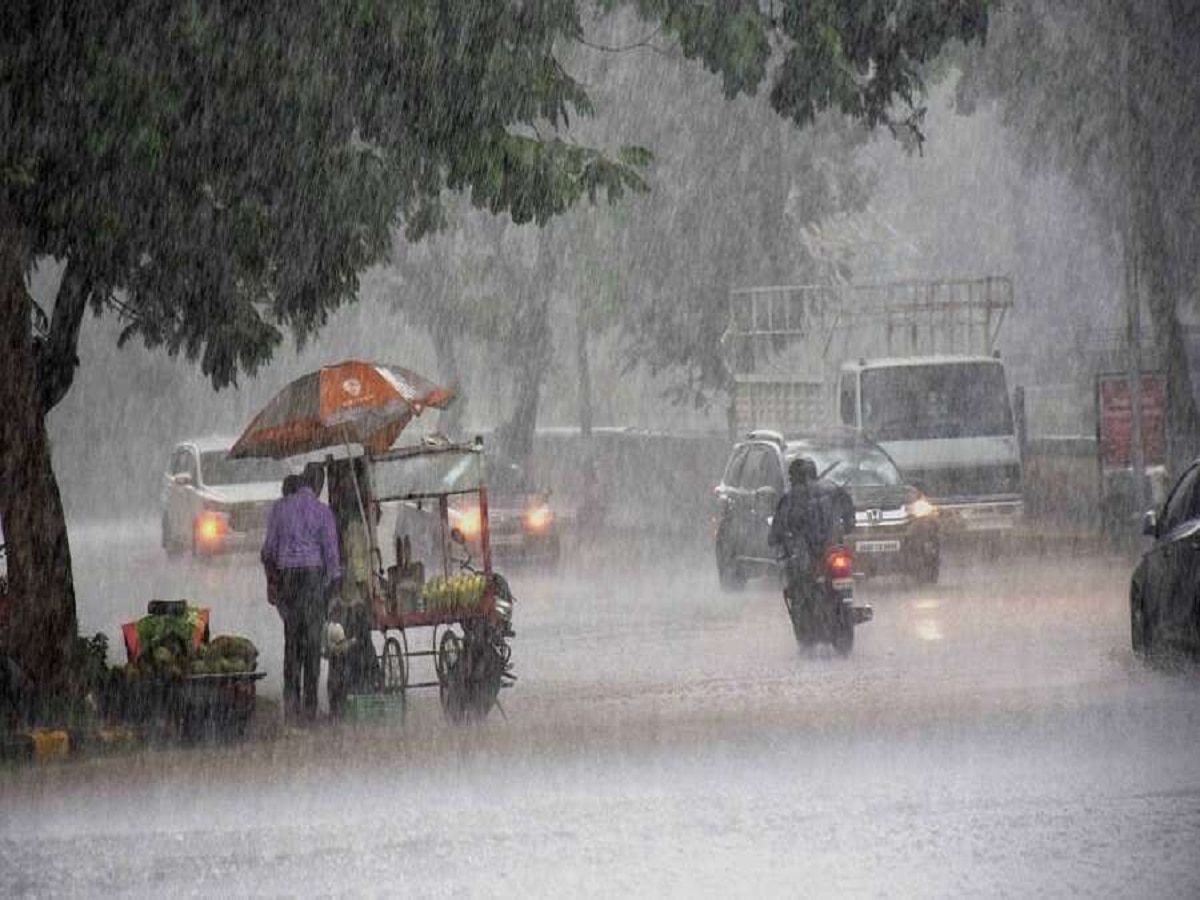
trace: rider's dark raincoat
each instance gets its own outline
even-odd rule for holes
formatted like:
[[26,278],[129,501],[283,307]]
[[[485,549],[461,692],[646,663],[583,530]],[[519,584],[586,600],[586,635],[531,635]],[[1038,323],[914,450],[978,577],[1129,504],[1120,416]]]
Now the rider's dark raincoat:
[[822,502],[819,489],[811,482],[792,486],[778,501],[768,536],[768,545],[786,552],[791,559],[808,566],[821,557],[828,539],[829,527],[827,504]]

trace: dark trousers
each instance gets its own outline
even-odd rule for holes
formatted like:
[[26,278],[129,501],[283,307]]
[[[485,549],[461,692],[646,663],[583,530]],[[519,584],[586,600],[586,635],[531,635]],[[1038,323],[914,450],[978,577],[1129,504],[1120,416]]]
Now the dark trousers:
[[321,640],[327,610],[324,568],[319,568],[281,569],[278,608],[283,620],[285,641],[283,671],[285,716],[295,718],[302,713],[305,718],[314,719],[317,714]]

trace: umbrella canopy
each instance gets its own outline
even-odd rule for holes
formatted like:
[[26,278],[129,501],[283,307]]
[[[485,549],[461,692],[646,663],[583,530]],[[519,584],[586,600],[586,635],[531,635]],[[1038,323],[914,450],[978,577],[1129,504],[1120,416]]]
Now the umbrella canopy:
[[442,409],[454,399],[454,391],[437,385],[409,369],[393,365],[350,360],[314,371],[288,384],[250,423],[229,453],[233,457],[289,457],[349,443],[358,443],[374,454],[388,449],[413,417],[429,407]]

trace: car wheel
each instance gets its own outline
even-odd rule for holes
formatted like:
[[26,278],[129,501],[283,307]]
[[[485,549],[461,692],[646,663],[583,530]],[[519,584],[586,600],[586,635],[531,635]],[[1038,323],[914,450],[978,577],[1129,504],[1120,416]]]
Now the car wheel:
[[932,585],[937,583],[940,575],[940,559],[938,555],[932,554],[921,557],[912,574],[918,583],[924,585]]
[[731,593],[743,589],[746,585],[746,577],[745,572],[739,564],[737,559],[726,543],[724,534],[719,533],[716,537],[716,575],[721,583],[721,589]]
[[1130,598],[1130,619],[1131,645],[1134,652],[1141,654],[1148,653],[1151,647],[1151,635],[1149,623],[1146,614],[1144,602],[1140,588],[1134,585],[1131,589]]
[[561,546],[559,538],[556,536],[551,544],[551,548],[542,566],[544,570],[550,573],[556,572],[559,568],[561,557]]
[[717,564],[720,587],[727,592],[737,592],[745,588],[747,580],[745,573],[732,555],[725,550],[722,544],[718,541],[717,548]]

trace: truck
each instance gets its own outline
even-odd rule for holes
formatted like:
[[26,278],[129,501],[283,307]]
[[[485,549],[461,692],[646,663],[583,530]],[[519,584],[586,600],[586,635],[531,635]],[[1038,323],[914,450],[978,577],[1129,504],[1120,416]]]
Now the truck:
[[991,276],[973,279],[897,282],[874,285],[820,285],[738,288],[730,293],[730,321],[722,340],[731,380],[730,422],[735,435],[768,428],[787,434],[812,434],[837,426],[854,428],[886,450],[908,480],[938,506],[943,531],[991,532],[1014,529],[1023,516],[1021,445],[1004,363],[995,347],[998,334],[1013,304],[1011,280]]

